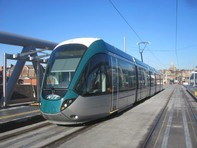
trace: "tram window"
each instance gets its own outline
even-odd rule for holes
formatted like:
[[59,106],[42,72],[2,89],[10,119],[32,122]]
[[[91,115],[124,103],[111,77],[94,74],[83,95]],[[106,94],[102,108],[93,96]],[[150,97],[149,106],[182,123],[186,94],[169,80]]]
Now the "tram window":
[[117,65],[116,66],[117,62],[117,61],[115,57],[111,57],[111,68],[109,69],[110,73],[111,80],[112,86],[112,90],[113,92],[117,92],[118,84],[118,78]]
[[148,82],[148,71],[143,68],[139,67],[138,68],[138,84],[139,88],[143,88],[147,87],[149,83]]
[[146,88],[148,85],[148,71],[144,69],[144,79],[145,81],[144,84]]
[[108,56],[104,54],[99,54],[91,58],[91,59],[86,66],[76,86],[76,91],[81,95],[98,95],[103,93],[107,93],[107,89],[109,86],[109,80],[108,73],[109,65]]
[[105,70],[106,70],[103,64],[101,67],[101,92],[106,92],[106,84],[107,86],[106,78],[106,74]]
[[101,68],[97,67],[89,73],[87,79],[87,86],[86,91],[90,93],[96,93],[100,92],[100,69]]
[[159,85],[160,83],[160,75],[158,74],[156,74],[156,85]]
[[142,68],[138,67],[138,84],[139,88],[142,88],[143,86],[143,81]]
[[136,86],[136,75],[135,66],[132,64],[128,62],[122,60],[118,60],[118,67],[119,83],[119,90],[122,91],[134,89]]
[[150,72],[151,71],[146,71],[147,81],[147,85],[149,88],[151,84],[149,83],[151,83]]
[[62,59],[55,59],[55,60],[51,67],[50,66],[50,71],[47,72],[46,76],[45,87],[47,88],[51,88],[53,86],[55,88],[68,88],[73,77],[78,64],[80,60],[80,58],[76,57],[70,58],[66,58],[66,57]]
[[155,86],[155,76],[153,72],[151,72],[151,86]]

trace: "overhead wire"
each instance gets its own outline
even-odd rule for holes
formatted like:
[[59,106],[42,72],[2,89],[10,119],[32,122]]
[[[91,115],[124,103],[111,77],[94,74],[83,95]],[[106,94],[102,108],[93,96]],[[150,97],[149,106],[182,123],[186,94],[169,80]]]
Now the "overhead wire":
[[174,52],[174,50],[150,50],[153,52]]
[[179,68],[178,55],[177,51],[178,37],[178,0],[176,0],[176,9],[175,7],[176,10],[175,19],[176,17],[175,22],[176,20],[175,25],[175,53],[176,57],[177,65]]
[[152,51],[152,49],[151,51],[148,47],[148,51],[152,54],[153,58],[154,56],[156,60],[157,59],[158,62],[164,67],[165,67],[165,63],[164,65],[160,60]]
[[111,0],[108,0],[113,7],[118,13],[120,16],[125,22],[134,33],[140,41],[144,41],[142,39],[134,29],[128,22],[124,16],[122,14],[117,8]]
[[[122,14],[111,0],[108,0],[113,7],[118,13],[120,16],[125,22],[134,33],[138,39],[142,42],[143,42],[142,38],[141,38],[131,25],[129,23],[126,19]],[[156,55],[155,57],[155,55],[150,49],[149,51],[161,64],[165,66],[159,59],[159,57],[158,59]],[[145,45],[144,49],[146,47]]]

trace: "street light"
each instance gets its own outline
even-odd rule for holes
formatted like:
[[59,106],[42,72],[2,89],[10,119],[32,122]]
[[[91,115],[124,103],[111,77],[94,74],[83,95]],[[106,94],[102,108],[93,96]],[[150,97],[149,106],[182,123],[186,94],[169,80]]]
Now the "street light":
[[[138,42],[139,51],[141,56],[141,60],[143,63],[143,55],[142,54],[148,43],[149,44],[151,43],[149,42],[141,41],[143,42]],[[144,45],[142,49],[141,46],[139,46],[143,44]]]

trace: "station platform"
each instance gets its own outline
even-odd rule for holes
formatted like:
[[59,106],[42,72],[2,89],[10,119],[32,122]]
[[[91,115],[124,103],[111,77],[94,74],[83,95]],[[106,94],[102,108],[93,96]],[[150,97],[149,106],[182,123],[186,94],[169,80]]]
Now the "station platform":
[[6,131],[7,130],[16,128],[22,126],[31,120],[33,120],[37,119],[42,118],[41,115],[38,105],[30,105],[32,104],[26,105],[21,105],[20,104],[13,106],[8,106],[10,107],[0,109],[0,132]]
[[[75,126],[61,126],[53,125],[32,131],[18,136],[20,137],[11,138],[1,143],[2,147],[10,146],[11,147],[39,147],[35,145],[38,145],[49,142],[49,143],[56,138],[60,138],[61,142],[55,141],[52,147],[63,148],[74,148],[78,147],[83,148],[101,148],[99,147],[112,148],[116,147],[119,148],[155,148],[159,147],[166,148],[188,148],[197,147],[197,101],[187,92],[186,88],[181,85],[168,85],[163,91],[151,97],[144,100],[130,108],[122,112],[113,115],[93,124],[85,129],[77,133],[72,133],[70,138],[67,132],[80,127],[79,125]],[[9,118],[9,116],[4,115],[5,118]],[[15,109],[9,109],[13,111],[13,115]],[[34,110],[37,112],[38,107]],[[30,110],[26,112],[32,111]]]

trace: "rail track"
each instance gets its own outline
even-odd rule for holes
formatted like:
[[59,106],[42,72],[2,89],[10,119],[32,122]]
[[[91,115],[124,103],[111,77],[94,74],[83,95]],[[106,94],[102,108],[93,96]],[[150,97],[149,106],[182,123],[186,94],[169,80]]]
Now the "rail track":
[[[15,147],[13,148],[24,147],[32,148],[39,147],[46,147],[48,148],[53,147],[57,147],[62,145],[64,146],[72,140],[81,137],[77,135],[84,135],[88,131],[96,131],[95,129],[102,127],[97,125],[105,124],[101,121],[104,121],[114,117],[115,116],[110,116],[110,117],[88,124],[76,126],[58,126],[45,121],[17,129],[0,134],[0,148],[9,147]],[[186,114],[190,114],[191,116],[195,116],[195,109],[192,103],[196,104],[195,100],[190,100],[191,98],[187,92],[183,88],[179,87],[175,87],[171,90],[170,90],[167,96],[162,99],[167,99],[163,102],[166,102],[164,106],[159,113],[155,119],[155,121],[152,125],[149,132],[145,135],[146,139],[141,139],[142,143],[137,146],[142,147],[147,147],[145,148],[161,146],[161,141],[157,140],[162,139],[158,135],[162,136],[166,128],[164,128],[167,124],[168,115],[169,115],[171,111],[170,107],[173,106],[172,103],[178,101],[174,98],[180,98],[180,96],[187,99],[181,100],[177,100],[182,104],[183,102],[188,103],[187,108],[185,111]],[[177,109],[173,112],[180,116],[181,114],[181,108],[179,114]],[[154,143],[149,144],[153,137],[157,139],[153,139]],[[187,124],[193,124],[191,118]],[[192,136],[197,138],[196,133],[193,133]],[[110,125],[106,124],[108,128],[109,127],[114,127]],[[190,129],[197,129],[195,126]],[[140,129],[136,130],[131,132],[136,132]],[[197,119],[195,119],[195,123],[197,123]],[[185,104],[183,108],[186,108]],[[181,92],[180,94],[176,92]],[[157,131],[156,133],[155,135],[155,131]]]
[[147,145],[149,142],[149,141],[152,136],[152,135],[159,123],[163,114],[164,114],[164,110],[165,111],[170,100],[173,94],[175,89],[172,90],[174,91],[172,91],[167,99],[166,103],[160,112],[155,120],[155,121],[152,126],[152,127],[149,132],[146,136],[143,143],[140,147],[143,148],[147,147]]
[[[184,92],[183,90],[184,95],[188,98],[186,99],[185,100],[189,106],[191,112],[197,124],[197,118],[196,113],[197,113],[195,109],[194,109],[197,102],[197,99],[193,94],[189,93],[190,94],[186,93],[186,89]],[[184,87],[183,89],[185,89]]]
[[29,147],[27,148],[33,147],[31,148],[40,147],[48,147],[52,146],[57,143],[63,139],[65,140],[74,135],[85,130],[88,126],[69,127],[67,126],[58,126],[50,123],[46,121],[38,123],[32,125],[14,130],[4,133],[0,135],[0,147],[4,148],[7,147]]
[[[196,103],[197,101],[188,94],[184,87],[181,86],[177,87],[173,90],[168,98],[168,100],[158,116],[149,132],[144,140],[144,143],[139,147],[146,148],[144,147],[148,148],[151,147],[151,148],[171,146],[171,147],[175,147],[176,144],[170,141],[176,141],[176,139],[181,139],[180,137],[182,136],[183,141],[179,142],[182,147],[186,146],[188,148],[192,147],[193,144],[194,148],[197,144],[197,133],[196,135],[197,128],[197,118],[196,114],[197,112],[195,108],[197,107]],[[172,135],[177,132],[178,130],[179,134],[180,135]],[[181,125],[180,123],[178,125],[178,121],[180,122],[180,118],[182,121]],[[176,91],[180,91],[180,95],[177,94]],[[174,131],[171,134],[170,131]],[[171,140],[170,137],[174,137]],[[183,131],[181,135],[181,130]],[[179,104],[175,104],[175,102],[177,103]]]
[[44,121],[31,125],[23,127],[0,134],[0,148],[14,147],[16,148],[21,147],[26,148],[45,147],[49,148],[51,147],[55,147],[59,145],[88,130],[96,126],[101,123],[100,121],[104,119],[88,123],[86,125],[70,126],[60,126],[53,124],[49,123],[48,121]]

